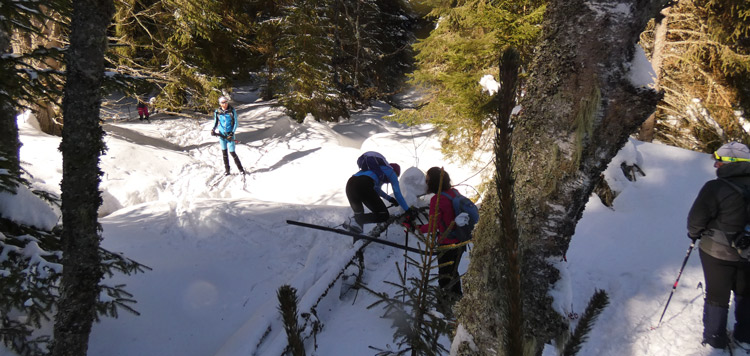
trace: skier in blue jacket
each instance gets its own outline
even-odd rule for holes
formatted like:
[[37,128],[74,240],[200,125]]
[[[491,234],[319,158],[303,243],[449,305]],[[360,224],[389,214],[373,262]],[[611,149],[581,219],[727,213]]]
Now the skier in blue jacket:
[[[235,110],[228,102],[228,98],[223,96],[218,99],[220,107],[214,111],[214,125],[211,134],[214,136],[219,136],[225,170],[225,175],[230,175],[230,169],[227,150],[229,150],[240,173],[245,174],[243,167],[235,151],[235,140],[234,135],[237,128],[237,115]],[[215,131],[218,127],[218,133]]]
[[[398,178],[400,174],[400,166],[394,163],[390,165],[380,153],[370,151],[363,154],[358,160],[359,171],[349,178],[346,187],[346,194],[354,214],[344,223],[344,227],[355,233],[362,233],[362,224],[385,222],[389,217],[388,210],[381,198],[385,199],[394,205],[398,205],[405,211],[411,211],[409,207],[401,193]],[[380,188],[386,183],[390,183],[393,188],[395,198],[391,197]],[[363,209],[365,205],[371,212],[366,214]]]

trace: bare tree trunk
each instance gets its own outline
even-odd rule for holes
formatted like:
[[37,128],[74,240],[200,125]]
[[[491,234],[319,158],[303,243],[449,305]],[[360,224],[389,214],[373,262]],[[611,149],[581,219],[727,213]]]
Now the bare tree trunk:
[[[31,19],[32,25],[42,31],[39,33],[25,32],[19,31],[15,33],[15,46],[14,51],[19,52],[30,52],[34,49],[39,47],[50,48],[59,48],[64,46],[63,39],[63,26],[60,22],[61,19],[59,14],[53,12],[49,7],[41,6],[41,8],[49,18],[44,19],[38,18]],[[30,106],[33,113],[34,113],[42,131],[52,135],[60,136],[62,132],[61,109],[58,102],[49,101],[45,98],[37,98],[37,100],[26,104]],[[44,70],[61,71],[63,68],[63,63],[55,59],[47,57],[43,62],[36,61],[35,66]]]
[[101,228],[97,220],[97,211],[102,199],[98,188],[100,180],[99,158],[104,149],[103,132],[98,123],[101,103],[101,89],[104,72],[104,55],[107,45],[107,30],[115,10],[113,0],[79,0],[73,2],[73,12],[71,26],[70,47],[66,55],[67,74],[63,102],[63,112],[65,119],[61,149],[63,157],[62,203],[63,225],[62,239],[63,269],[60,291],[60,299],[54,327],[53,356],[86,356],[89,336],[95,316],[95,306],[99,289],[98,284],[103,274],[98,252]]
[[[555,339],[560,343],[568,331],[568,317],[553,309],[550,291],[561,280],[558,265],[563,265],[570,240],[587,201],[608,163],[654,109],[659,97],[654,90],[634,88],[628,79],[627,72],[640,34],[648,22],[665,4],[665,0],[628,0],[618,3],[576,0],[551,0],[548,6],[543,30],[544,36],[530,70],[531,75],[522,103],[523,111],[514,119],[513,148],[514,193],[520,237],[522,306],[524,323],[525,355],[539,355],[545,343]],[[510,293],[504,290],[508,262],[503,259],[502,231],[497,214],[498,198],[492,191],[483,202],[481,221],[476,232],[469,270],[465,276],[466,290],[458,308],[459,321],[472,336],[478,350],[461,347],[461,355],[507,355],[504,346],[508,315],[503,309]]]
[[[7,169],[13,174],[20,174],[20,161],[19,152],[20,144],[18,134],[18,128],[16,118],[17,113],[9,95],[0,95],[0,157],[5,157],[9,160]],[[0,82],[3,85],[5,93],[10,92],[6,86],[14,82],[8,78],[12,75],[14,68],[6,62],[0,62]],[[0,26],[0,55],[6,54],[11,52],[11,46],[10,35],[5,28]]]
[[[667,36],[669,21],[669,8],[665,8],[660,12],[664,17],[657,25],[655,30],[654,47],[652,55],[651,63],[656,75],[654,79],[654,90],[660,91],[660,80],[664,55],[664,50],[667,40]],[[652,142],[655,134],[656,118],[656,114],[652,113],[642,125],[638,135],[638,139],[645,142]]]

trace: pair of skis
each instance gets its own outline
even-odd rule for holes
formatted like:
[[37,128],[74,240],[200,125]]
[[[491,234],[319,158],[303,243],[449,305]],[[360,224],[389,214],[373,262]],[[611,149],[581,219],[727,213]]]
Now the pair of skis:
[[[325,231],[333,232],[342,235],[350,236],[356,239],[360,239],[385,245],[398,248],[410,252],[422,254],[426,252],[423,250],[399,244],[389,241],[380,239],[372,236],[379,236],[386,227],[391,223],[397,221],[399,217],[395,217],[394,221],[386,222],[383,226],[379,225],[371,233],[371,235],[367,235],[353,232],[343,229],[336,228],[313,224],[290,220],[286,220],[287,224]],[[439,250],[443,250],[461,247],[469,243],[469,241],[448,245],[442,245],[438,247]]]
[[224,179],[228,177],[240,175],[242,180],[242,189],[246,191],[246,173],[236,173],[238,174],[222,175],[221,175],[213,179],[208,185],[208,190],[210,191],[217,187]]

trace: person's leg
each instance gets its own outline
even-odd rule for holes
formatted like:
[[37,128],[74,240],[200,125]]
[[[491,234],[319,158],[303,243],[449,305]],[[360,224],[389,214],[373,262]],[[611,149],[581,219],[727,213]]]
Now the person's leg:
[[[372,179],[366,176],[353,176],[348,180],[346,188],[346,193],[356,221],[360,226],[369,223],[376,223],[386,221],[389,216],[386,206],[377,194],[374,188],[374,183]],[[365,205],[372,213],[365,213],[364,209]]]
[[349,202],[351,208],[355,215],[360,214],[364,214],[364,208],[361,196],[362,192],[372,188],[374,184],[371,179],[367,178],[369,181],[369,189],[367,185],[367,181],[363,180],[361,176],[351,176],[347,182],[345,190],[347,198]]
[[373,188],[368,191],[364,192],[363,197],[363,204],[372,212],[368,214],[364,214],[362,223],[378,223],[387,221],[390,215],[385,204],[381,198]]
[[447,250],[438,257],[438,264],[441,265],[451,262],[453,263],[439,267],[439,272],[438,283],[444,291],[450,293],[452,297],[456,298],[462,296],[462,291],[459,273],[458,272],[458,266],[460,263],[464,248],[459,248]]
[[733,333],[734,338],[739,342],[750,343],[750,262],[745,261],[737,262],[737,271],[735,283],[735,323]]
[[731,262],[726,261],[710,256],[700,249],[700,257],[703,267],[706,289],[706,297],[704,303],[703,321],[704,325],[703,342],[708,344],[715,348],[724,348],[728,342],[728,337],[726,332],[726,328],[730,295],[733,285],[735,269]]
[[228,143],[228,149],[233,158],[234,161],[240,173],[244,174],[245,172],[241,163],[235,151],[235,143],[236,142],[232,141]]
[[230,169],[228,157],[227,150],[222,150],[222,156],[225,169],[225,175],[229,175],[230,173]]

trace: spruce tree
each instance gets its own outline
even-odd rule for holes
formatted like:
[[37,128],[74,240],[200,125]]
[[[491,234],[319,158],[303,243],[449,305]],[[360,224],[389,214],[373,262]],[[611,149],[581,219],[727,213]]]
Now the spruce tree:
[[279,100],[292,118],[301,123],[308,114],[312,114],[316,120],[337,121],[341,118],[348,118],[348,112],[334,77],[333,61],[335,49],[331,23],[332,0],[299,0],[292,6],[284,6],[283,13],[282,36],[280,42],[280,51],[279,72],[286,89],[279,96]]
[[338,0],[334,13],[334,27],[336,50],[334,59],[337,84],[348,100],[350,109],[363,105],[369,105],[372,100],[386,97],[396,91],[406,71],[411,68],[411,44],[413,40],[412,30],[415,20],[404,3],[397,0],[384,1],[364,0],[349,1],[345,0]]
[[484,75],[490,74],[497,76],[497,54],[510,45],[518,49],[523,67],[527,65],[540,32],[540,24],[543,17],[544,1],[493,1],[473,0],[448,3],[436,0],[424,2],[433,6],[429,16],[436,19],[436,27],[427,38],[415,44],[417,68],[410,81],[424,89],[426,96],[419,110],[400,111],[398,120],[411,123],[430,122],[440,129],[444,137],[443,146],[448,153],[467,157],[478,147],[482,133],[491,125],[492,108],[490,95],[482,92],[479,82]]
[[150,0],[143,1],[127,0],[119,3],[115,18],[115,32],[119,42],[125,46],[116,50],[118,57],[117,70],[153,84],[159,89],[157,104],[171,110],[190,108],[206,111],[215,106],[216,100],[221,94],[220,89],[229,89],[231,79],[249,71],[252,61],[251,34],[255,20],[253,15],[258,9],[252,0],[238,1],[217,1],[201,0],[197,1],[173,0],[160,1]]
[[52,356],[85,355],[88,348],[89,335],[96,315],[94,307],[98,297],[99,283],[103,276],[99,248],[101,228],[97,220],[97,211],[101,203],[99,185],[101,172],[98,167],[99,155],[104,151],[103,130],[98,124],[105,64],[104,57],[107,45],[107,30],[114,12],[114,3],[110,0],[87,0],[75,2],[71,19],[70,47],[65,57],[67,68],[63,112],[66,122],[63,131],[63,138],[60,148],[63,155],[62,205],[63,223],[64,228],[61,236],[63,273],[60,288],[60,296],[55,322]]

